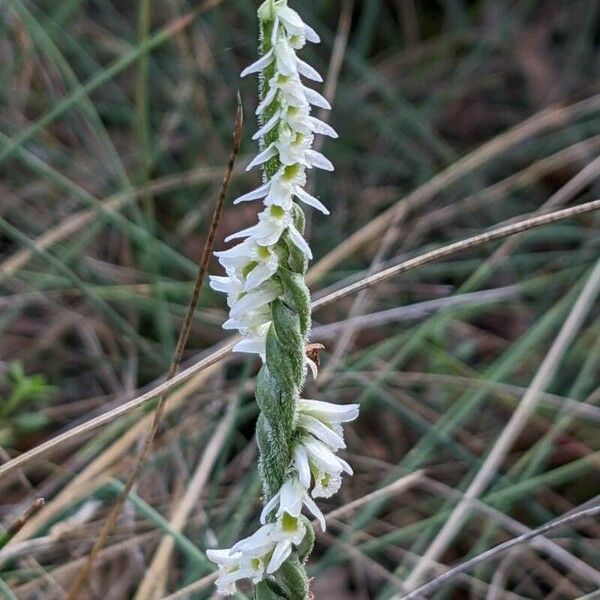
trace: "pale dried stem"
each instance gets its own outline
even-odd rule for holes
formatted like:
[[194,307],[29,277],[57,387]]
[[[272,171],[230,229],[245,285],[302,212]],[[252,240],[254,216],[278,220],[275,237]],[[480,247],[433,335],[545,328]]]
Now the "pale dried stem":
[[[570,208],[523,220],[504,226],[486,232],[423,254],[385,269],[315,300],[312,305],[313,310],[339,300],[351,294],[391,278],[397,275],[467,250],[522,232],[600,209],[600,199]],[[212,365],[229,355],[238,338],[234,338],[227,341],[217,350],[182,372],[171,380],[118,408],[83,424],[71,431],[56,437],[0,466],[0,477],[4,476],[18,468],[46,454],[67,442],[74,436],[82,435],[134,409],[172,389],[190,377]]]
[[570,120],[600,109],[600,95],[596,95],[567,107],[552,107],[544,110],[478,148],[443,171],[405,197],[353,234],[342,243],[316,263],[307,275],[307,282],[313,284],[319,280],[336,265],[352,254],[363,245],[374,240],[389,227],[390,222],[396,222],[409,212],[425,204],[447,187],[492,159],[527,139],[552,128],[562,126]]
[[577,334],[600,292],[600,261],[598,261],[588,278],[585,285],[545,358],[532,381],[531,385],[488,455],[483,464],[452,513],[406,581],[406,586],[409,590],[418,585],[428,570],[430,564],[438,560],[463,525],[473,506],[473,501],[481,495],[500,467],[514,443],[529,420],[529,416],[539,401],[539,392],[544,390],[551,380],[566,351]]
[[[198,508],[200,498],[224,443],[235,416],[235,403],[230,403],[227,411],[208,443],[202,454],[198,464],[187,487],[185,494],[177,504],[169,523],[172,530],[179,532],[183,530],[191,512]],[[135,595],[133,600],[149,600],[162,596],[167,578],[168,565],[174,545],[174,541],[172,535],[164,535],[145,573],[142,581]]]

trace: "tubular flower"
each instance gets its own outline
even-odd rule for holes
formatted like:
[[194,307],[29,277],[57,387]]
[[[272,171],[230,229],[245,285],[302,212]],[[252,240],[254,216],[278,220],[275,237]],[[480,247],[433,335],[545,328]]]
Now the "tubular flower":
[[325,518],[312,498],[329,497],[339,490],[343,473],[353,474],[350,465],[336,454],[345,447],[342,425],[358,417],[358,404],[344,406],[300,398],[308,367],[316,377],[316,365],[305,353],[310,327],[310,296],[303,277],[313,253],[303,236],[304,214],[298,202],[329,215],[326,205],[305,190],[308,169],[334,170],[332,163],[312,147],[315,135],[338,136],[333,127],[311,115],[312,107],[331,109],[327,100],[303,81],[323,81],[318,72],[295,54],[308,42],[319,43],[319,36],[287,4],[287,0],[266,0],[258,10],[261,36],[261,57],[240,75],[260,74],[260,101],[257,108],[259,128],[252,138],[260,142],[260,151],[247,168],[261,167],[263,174],[262,185],[236,199],[234,203],[262,201],[257,223],[229,236],[225,241],[242,240],[230,249],[215,253],[226,274],[209,278],[212,289],[227,294],[229,317],[222,327],[239,331],[241,338],[233,351],[259,354],[263,364],[257,378],[256,398],[261,411],[257,423],[257,440],[260,454],[259,463],[266,501],[261,517],[261,527],[251,536],[234,544],[231,549],[209,550],[207,555],[218,567],[217,591],[224,595],[234,594],[238,580],[248,579],[256,585],[256,599],[282,597],[292,600],[308,600],[308,579],[304,565],[313,545],[314,530],[301,510],[306,509],[325,529]]

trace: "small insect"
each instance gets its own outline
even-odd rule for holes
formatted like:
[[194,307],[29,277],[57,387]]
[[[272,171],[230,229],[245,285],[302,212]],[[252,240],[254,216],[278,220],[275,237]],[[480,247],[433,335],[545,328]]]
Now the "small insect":
[[313,361],[318,368],[320,365],[320,357],[319,352],[325,349],[324,345],[320,343],[313,343],[307,345],[305,349],[305,353],[308,358]]

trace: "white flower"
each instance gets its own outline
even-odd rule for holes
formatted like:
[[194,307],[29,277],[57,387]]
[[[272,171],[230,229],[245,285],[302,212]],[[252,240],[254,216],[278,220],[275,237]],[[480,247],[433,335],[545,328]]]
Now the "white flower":
[[300,49],[304,44],[306,40],[315,43],[319,43],[320,39],[318,35],[312,28],[305,24],[297,12],[286,6],[282,6],[277,12],[277,17],[282,23],[290,37],[290,41],[295,49]]
[[[256,114],[261,115],[271,104],[278,95],[282,105],[288,108],[309,108],[311,105],[328,110],[332,109],[329,103],[319,92],[304,85],[298,74],[286,75],[277,72],[269,81],[267,92],[257,107]],[[278,110],[268,122],[264,123],[261,129],[262,135],[255,134],[252,139],[257,139],[272,129],[278,118],[286,111]]]
[[218,292],[226,293],[228,304],[231,307],[244,292],[244,284],[242,280],[233,274],[225,276],[215,276],[211,275],[209,279],[211,288]]
[[245,293],[231,306],[230,317],[234,318],[248,318],[252,313],[264,307],[280,296],[283,290],[280,284],[272,279],[249,292]]
[[242,579],[249,579],[255,584],[263,580],[266,574],[270,575],[276,572],[291,553],[294,544],[300,543],[303,537],[292,536],[274,524],[265,524],[249,537],[239,541],[231,549],[207,550],[207,557],[218,565],[219,575],[216,582],[218,592],[222,595],[231,595],[236,593],[236,583]]
[[264,577],[272,550],[272,542],[265,549],[248,547],[243,552],[233,549],[207,550],[207,557],[218,565],[219,575],[216,581],[217,590],[222,595],[233,595],[236,591],[236,582],[242,579],[249,579],[255,584],[261,581]]
[[297,198],[304,203],[315,208],[324,214],[328,215],[329,211],[319,200],[305,191],[303,187],[306,181],[306,177],[305,172],[301,165],[297,165],[285,166],[281,167],[268,183],[261,186],[255,190],[237,198],[233,204],[260,199],[263,199],[265,206],[278,206],[286,211],[290,210],[293,196]]
[[278,206],[273,205],[268,207],[258,215],[259,223],[229,236],[226,241],[239,238],[250,237],[260,244],[266,246],[271,246],[279,240],[284,231],[288,231],[291,239],[298,248],[306,254],[308,258],[312,258],[312,253],[309,246],[295,226],[293,222],[293,218],[291,214]]
[[[292,550],[294,541],[286,534],[279,531],[276,524],[263,524],[254,534],[247,538],[238,542],[232,547],[232,551],[240,553],[242,557],[241,561],[244,562],[245,558],[253,559],[260,558],[260,567],[262,571],[258,580],[252,580],[256,583],[263,578],[264,573],[271,574],[275,573],[289,556]],[[255,578],[260,574],[256,571]]]
[[268,330],[271,324],[271,320],[262,324],[252,329],[244,330],[241,331],[242,339],[234,345],[232,351],[235,352],[259,354],[264,363],[266,355],[266,339]]
[[216,581],[218,592],[222,595],[233,595],[236,591],[235,582],[245,576],[241,571],[240,566],[241,552],[232,553],[230,549],[210,549],[205,553],[210,560],[218,565],[219,576]]
[[[279,258],[272,247],[258,244],[252,239],[248,239],[230,249],[214,253],[228,272],[234,272],[242,291],[251,291],[273,276],[279,267]],[[224,278],[218,278],[214,277],[216,285],[224,288],[217,290],[229,293],[227,289],[237,290],[232,283],[229,287]]]
[[298,403],[298,410],[300,414],[316,419],[343,438],[343,433],[341,424],[353,421],[359,416],[359,404],[354,404],[340,405],[321,401],[306,399],[300,399]]
[[[323,530],[325,530],[325,520],[321,511],[307,493],[304,485],[295,477],[286,481],[282,486],[278,493],[270,499],[263,509],[261,516],[261,523],[265,523],[269,514],[277,507],[276,516],[281,530],[288,529],[291,527],[291,520],[296,519],[301,523],[299,519],[303,504],[318,519]],[[284,522],[284,518],[289,520]]]
[[341,483],[341,475],[344,471],[352,476],[353,470],[348,463],[335,455],[328,445],[309,435],[305,435],[303,439],[296,444],[293,451],[293,462],[298,474],[299,481],[307,490],[311,484],[312,477],[315,483],[311,493],[314,498],[321,497],[329,497],[339,490]]

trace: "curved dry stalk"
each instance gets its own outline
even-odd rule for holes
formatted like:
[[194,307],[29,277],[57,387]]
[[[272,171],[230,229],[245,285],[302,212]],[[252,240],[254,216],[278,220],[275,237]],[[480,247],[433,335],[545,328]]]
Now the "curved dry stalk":
[[35,460],[47,455],[58,448],[68,443],[72,443],[84,435],[107,424],[120,417],[144,405],[162,395],[167,394],[179,385],[192,377],[224,359],[229,355],[238,337],[228,341],[206,357],[162,384],[112,410],[91,419],[45,442],[9,461],[0,466],[0,478],[26,465]]
[[473,505],[473,501],[482,494],[504,460],[507,454],[529,420],[529,415],[539,401],[539,391],[543,391],[551,379],[564,354],[582,326],[600,291],[600,261],[598,261],[588,278],[586,284],[581,292],[550,349],[532,381],[526,393],[500,435],[461,499],[419,562],[406,580],[406,586],[409,590],[419,584],[432,562],[436,562],[446,549],[465,521]]
[[[211,437],[190,480],[185,493],[177,504],[173,515],[169,520],[169,525],[174,531],[181,532],[184,527],[191,512],[198,507],[199,500],[223,445],[226,440],[226,436],[234,420],[235,414],[235,404],[231,403],[221,421]],[[162,538],[147,569],[134,597],[134,600],[143,600],[150,599],[162,594],[166,577],[166,570],[174,545],[174,540],[171,534],[165,534]]]
[[[467,250],[532,229],[600,209],[600,199],[566,209],[519,221],[428,252],[383,270],[315,300],[312,305],[313,311],[348,295],[384,281],[397,275]],[[228,355],[238,338],[234,337],[226,341],[216,350],[200,361],[159,386],[117,408],[97,417],[30,450],[0,466],[0,478],[47,454],[62,445],[103,425],[168,392],[192,376],[217,363]]]
[[[167,382],[175,376],[180,365],[191,328],[205,277],[207,273],[215,239],[235,161],[240,150],[243,118],[241,98],[238,92],[233,141],[233,147],[224,177],[219,197],[215,206],[207,238],[200,261],[193,292],[186,313],[173,358],[167,376]],[[123,489],[119,495],[93,547],[85,564],[79,573],[68,593],[67,600],[78,600],[90,574],[95,560],[115,525],[130,492],[141,471],[143,464],[158,431],[165,407],[165,403],[168,396],[164,395],[159,396],[150,431],[146,437],[141,451],[136,459],[132,470]]]
[[566,525],[570,525],[583,519],[593,517],[600,514],[600,505],[592,508],[579,511],[554,520],[540,527],[522,535],[507,541],[453,568],[436,578],[432,581],[399,598],[402,600],[415,600],[438,589],[441,585],[450,580],[469,571],[473,567],[497,556],[503,552],[537,537],[544,535],[549,532]]
[[461,241],[453,243],[425,253],[373,274],[318,299],[313,302],[313,310],[336,301],[346,296],[377,284],[397,275],[423,266],[430,263],[476,247],[536,228],[600,209],[600,199],[572,207],[517,221],[511,224],[491,229],[485,233],[473,236]]
[[[38,251],[46,250],[50,247],[66,239],[82,229],[98,215],[99,208],[88,208],[75,213],[64,219],[58,224],[33,240],[35,248],[22,248],[0,263],[0,281],[3,281],[28,264]],[[139,197],[143,194],[160,194],[176,189],[183,185],[193,185],[222,178],[223,169],[219,167],[203,167],[181,174],[165,176],[149,183],[146,187],[126,192],[121,192],[100,200],[102,213],[108,213],[115,212],[126,206],[131,200]]]
[[600,93],[570,106],[548,108],[533,116],[499,136],[491,140],[459,160],[399,201],[354,233],[315,264],[307,275],[307,283],[312,284],[319,280],[337,264],[349,256],[358,248],[380,236],[388,227],[390,223],[398,220],[410,211],[425,204],[448,186],[478,167],[527,139],[548,129],[562,125],[569,120],[600,109]]
[[[27,539],[41,529],[47,523],[58,516],[81,498],[89,495],[95,481],[102,481],[104,472],[124,457],[150,427],[154,414],[149,413],[135,423],[109,447],[100,454],[68,483],[54,498],[47,503],[40,513],[27,522],[21,531],[15,535],[5,549],[11,548],[13,544]],[[194,393],[198,392],[215,373],[220,365],[213,364],[190,379],[169,395],[165,408],[165,415],[170,414],[179,408]]]

